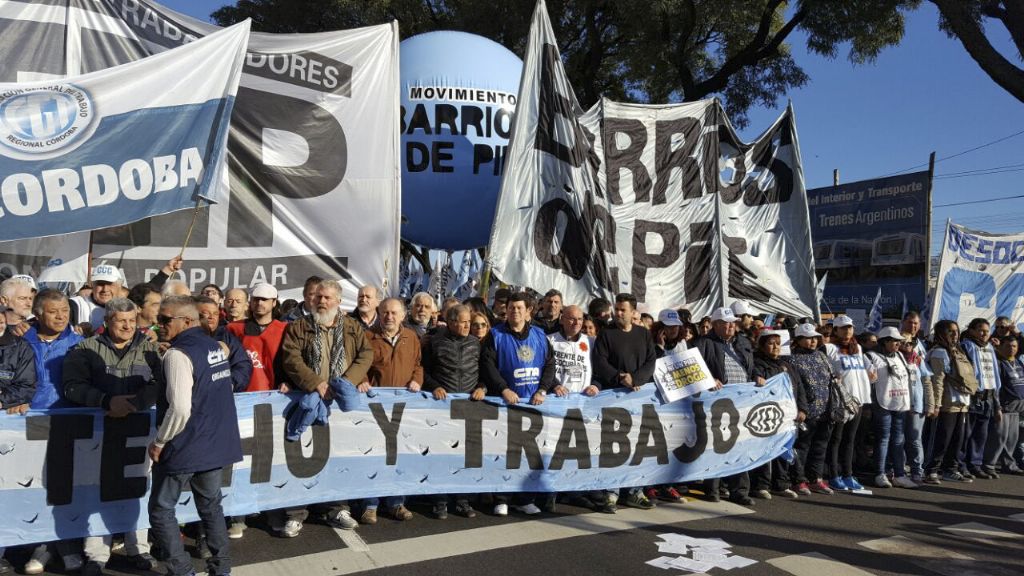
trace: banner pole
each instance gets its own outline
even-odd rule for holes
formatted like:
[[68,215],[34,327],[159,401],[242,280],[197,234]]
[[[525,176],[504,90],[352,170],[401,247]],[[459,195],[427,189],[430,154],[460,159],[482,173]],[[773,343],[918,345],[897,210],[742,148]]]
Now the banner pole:
[[187,232],[183,245],[179,254],[179,258],[183,259],[184,252],[189,242],[196,223],[201,205],[202,196],[197,196],[195,208],[194,208],[192,220]]
[[926,252],[925,273],[925,293],[927,294],[931,279],[932,241],[932,199],[933,185],[934,167],[936,159],[936,152],[932,151],[929,158],[928,177],[928,184],[926,200],[927,204],[926,219],[926,244],[927,248]]

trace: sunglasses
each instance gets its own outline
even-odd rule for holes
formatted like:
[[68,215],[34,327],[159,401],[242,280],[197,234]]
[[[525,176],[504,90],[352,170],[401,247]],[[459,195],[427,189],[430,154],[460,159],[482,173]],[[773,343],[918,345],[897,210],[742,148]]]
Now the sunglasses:
[[158,315],[156,320],[158,325],[166,325],[176,319],[188,318],[184,316],[172,316]]
[[474,328],[485,328],[489,327],[489,325],[485,323],[471,323],[471,327]]

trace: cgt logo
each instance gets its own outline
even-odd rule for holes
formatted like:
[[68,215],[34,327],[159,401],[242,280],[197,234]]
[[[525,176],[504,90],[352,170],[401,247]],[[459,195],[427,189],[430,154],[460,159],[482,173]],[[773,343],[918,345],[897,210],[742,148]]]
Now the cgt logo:
[[6,91],[0,94],[0,151],[9,156],[21,159],[39,159],[63,154],[86,140],[96,121],[95,107],[89,94],[83,89],[71,84],[59,84],[30,89]]
[[754,437],[766,437],[774,435],[781,429],[784,422],[784,413],[780,406],[774,402],[767,402],[756,405],[750,410],[746,419],[743,425]]

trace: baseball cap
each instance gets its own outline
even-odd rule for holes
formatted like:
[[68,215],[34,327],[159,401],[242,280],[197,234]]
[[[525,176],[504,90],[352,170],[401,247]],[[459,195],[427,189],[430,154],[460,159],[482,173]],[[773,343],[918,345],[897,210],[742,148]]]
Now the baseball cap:
[[783,341],[787,340],[788,333],[786,331],[778,330],[762,330],[758,335],[758,339],[759,341],[764,338],[774,336],[778,336]]
[[876,333],[878,340],[889,339],[900,341],[904,340],[904,338],[900,331],[895,327],[890,326],[888,327],[884,327]]
[[714,310],[711,315],[711,320],[714,321],[737,322],[738,318],[734,314],[732,309],[728,307],[721,307]]
[[253,287],[251,291],[251,298],[274,299],[278,299],[278,292],[276,288],[270,284],[266,283],[260,283]]
[[658,313],[658,321],[667,326],[682,326],[683,324],[677,311],[672,309],[665,309]]
[[103,264],[95,266],[92,271],[91,279],[93,282],[100,281],[114,283],[118,283],[122,282],[122,277],[117,267],[115,266]]
[[11,279],[20,281],[30,286],[33,291],[37,291],[38,287],[35,280],[32,276],[25,274],[19,274],[11,276]]
[[855,326],[852,318],[844,314],[842,314],[837,316],[832,319],[831,323],[835,328],[851,326]]
[[742,300],[736,300],[731,304],[730,308],[735,316],[740,317],[744,315],[754,315],[749,305],[746,301]]
[[822,336],[816,329],[814,325],[810,323],[805,323],[797,326],[794,331],[794,338],[801,338],[818,337]]

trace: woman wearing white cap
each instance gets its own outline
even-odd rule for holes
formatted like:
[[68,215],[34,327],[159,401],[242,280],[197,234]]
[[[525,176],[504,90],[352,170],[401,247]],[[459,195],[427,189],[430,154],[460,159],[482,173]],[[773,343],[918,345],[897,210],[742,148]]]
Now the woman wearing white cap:
[[[890,489],[893,485],[904,488],[916,488],[917,484],[907,477],[905,467],[904,436],[904,420],[910,409],[910,368],[899,351],[903,336],[896,327],[884,327],[878,333],[878,349],[867,354],[877,372],[874,390],[875,401],[872,410],[875,433],[874,462],[876,474],[874,482],[877,487]],[[888,457],[892,460],[893,478],[891,483],[886,474]]]
[[[839,315],[832,320],[834,343],[826,344],[826,352],[830,359],[837,374],[846,397],[855,399],[862,405],[871,404],[871,383],[876,377],[875,369],[865,358],[862,350],[855,337],[853,319],[846,315]],[[860,426],[862,412],[859,408],[851,419],[843,423],[835,423],[829,444],[828,455],[830,486],[835,490],[859,490],[864,488],[853,475],[853,465],[857,433]]]
[[797,372],[804,383],[807,396],[807,409],[805,421],[794,446],[797,455],[792,467],[793,491],[808,496],[812,491],[823,494],[835,493],[823,479],[824,463],[828,441],[831,435],[832,425],[829,403],[831,386],[836,377],[830,361],[824,353],[817,350],[817,338],[821,336],[812,324],[806,323],[795,327],[790,364]]

